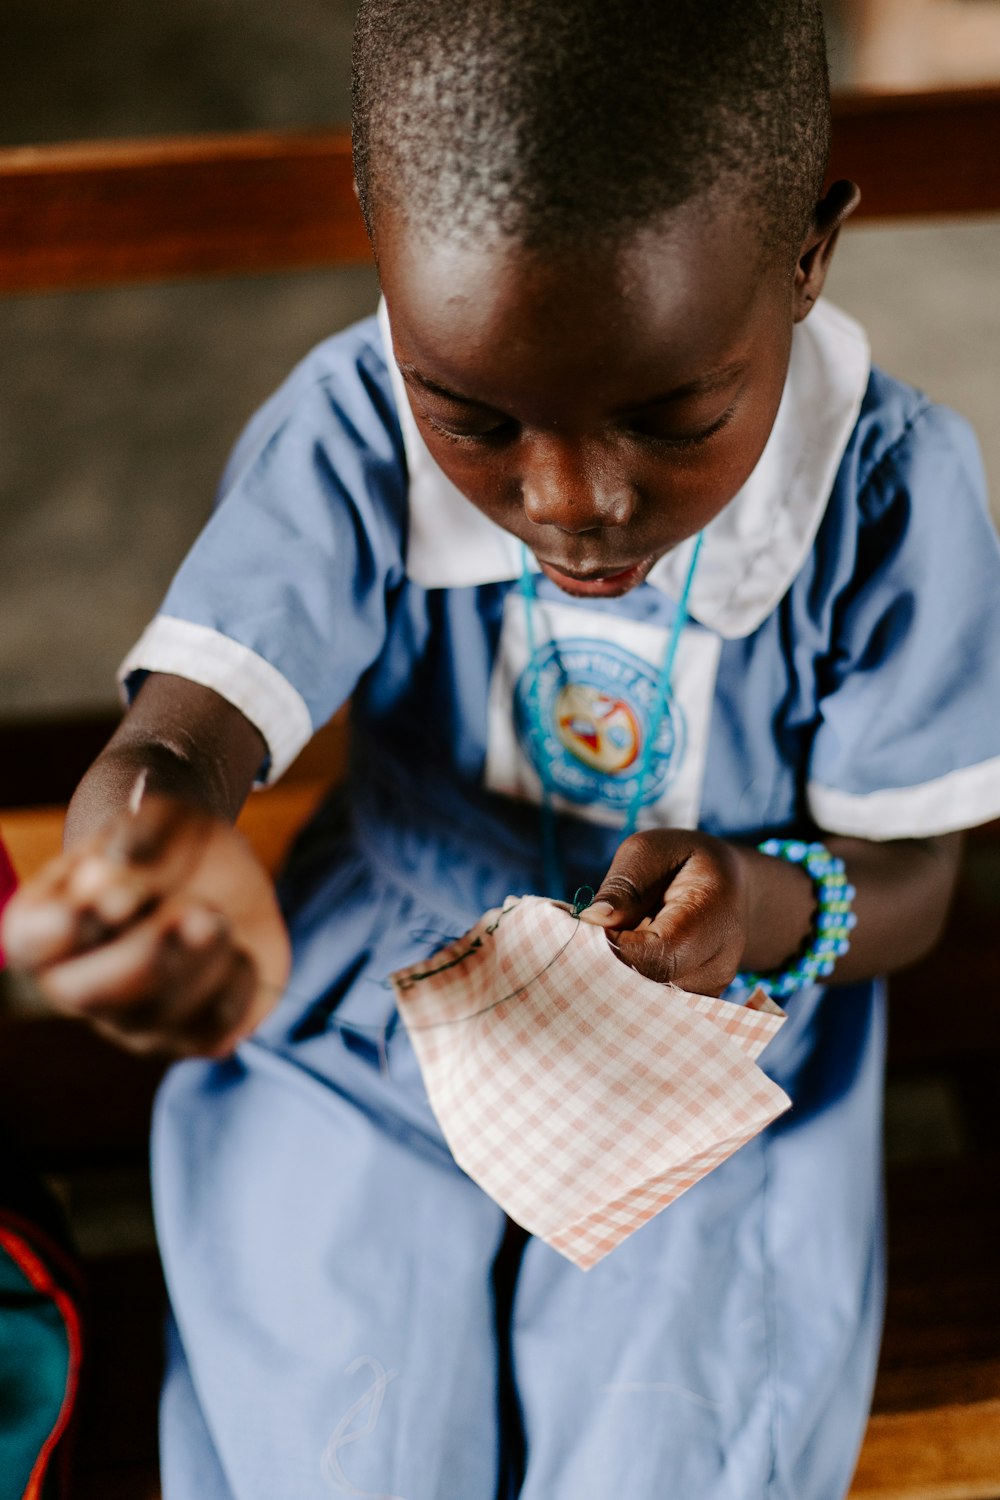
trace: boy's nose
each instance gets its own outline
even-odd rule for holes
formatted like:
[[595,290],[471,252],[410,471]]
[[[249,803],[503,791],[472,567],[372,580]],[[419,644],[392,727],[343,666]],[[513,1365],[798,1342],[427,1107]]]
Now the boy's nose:
[[635,494],[626,476],[604,456],[563,443],[552,442],[534,451],[530,465],[521,473],[522,504],[525,515],[532,523],[574,533],[626,525],[635,512]]

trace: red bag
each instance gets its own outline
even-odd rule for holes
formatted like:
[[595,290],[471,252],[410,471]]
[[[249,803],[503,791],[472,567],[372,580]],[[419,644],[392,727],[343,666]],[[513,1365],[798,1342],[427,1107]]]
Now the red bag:
[[[8,855],[1,839],[0,841],[0,914],[16,887],[16,877]],[[0,946],[0,969],[4,964],[4,956],[2,946]]]

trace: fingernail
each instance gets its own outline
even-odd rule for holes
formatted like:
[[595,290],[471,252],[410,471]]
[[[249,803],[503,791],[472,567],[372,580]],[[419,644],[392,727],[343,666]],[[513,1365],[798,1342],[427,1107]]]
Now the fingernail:
[[72,910],[56,902],[49,902],[39,906],[20,905],[11,910],[4,927],[4,934],[9,960],[14,961],[21,959],[23,954],[29,954],[35,945],[53,943],[66,938],[75,922],[76,916]]
[[179,934],[186,945],[197,947],[205,946],[217,937],[222,929],[222,921],[219,914],[204,906],[194,906],[185,911],[178,925]]
[[614,916],[616,910],[612,903],[605,900],[601,900],[593,903],[580,914],[582,919],[599,923],[605,921]]
[[115,926],[121,924],[134,913],[142,898],[138,891],[123,885],[117,885],[99,895],[94,903],[96,912],[108,925]]
[[109,870],[107,861],[101,854],[91,854],[82,859],[70,876],[70,888],[79,900],[93,900],[99,897],[103,889],[113,877],[114,872]]

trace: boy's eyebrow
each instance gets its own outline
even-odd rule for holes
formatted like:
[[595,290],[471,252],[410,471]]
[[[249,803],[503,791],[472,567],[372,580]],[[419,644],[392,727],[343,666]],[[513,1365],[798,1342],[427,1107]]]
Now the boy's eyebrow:
[[632,403],[622,410],[637,411],[650,406],[658,405],[696,395],[709,394],[726,386],[746,371],[746,361],[738,360],[707,373],[664,393],[637,403]]
[[397,365],[404,378],[411,380],[430,392],[441,396],[452,401],[486,407],[488,404],[471,397],[462,395],[424,375],[421,371],[411,364],[397,360]]
[[[708,394],[729,384],[746,371],[746,361],[738,360],[696,378],[662,394],[636,402],[631,402],[619,410],[631,412],[697,395]],[[428,391],[449,400],[468,405],[475,405],[490,409],[489,403],[456,392],[425,375],[416,367],[407,362],[397,361],[398,368],[405,378],[411,380]]]

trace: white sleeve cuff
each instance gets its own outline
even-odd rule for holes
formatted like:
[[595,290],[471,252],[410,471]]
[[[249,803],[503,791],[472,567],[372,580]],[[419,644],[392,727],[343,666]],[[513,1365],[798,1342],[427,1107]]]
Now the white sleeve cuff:
[[208,687],[239,709],[262,734],[270,754],[267,783],[278,779],[313,735],[313,728],[308,707],[296,688],[271,664],[249,648],[208,627],[171,616],[159,615],[152,621],[119,668],[118,680],[123,690],[128,676],[137,671],[170,673]]
[[807,793],[810,812],[817,825],[825,831],[878,841],[926,837],[976,826],[1000,816],[1000,757],[951,772],[935,780],[914,786],[880,790],[865,794],[852,794],[811,782]]

